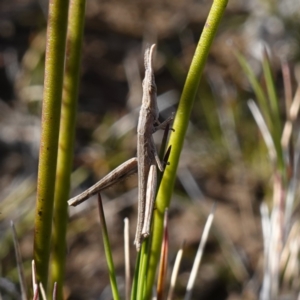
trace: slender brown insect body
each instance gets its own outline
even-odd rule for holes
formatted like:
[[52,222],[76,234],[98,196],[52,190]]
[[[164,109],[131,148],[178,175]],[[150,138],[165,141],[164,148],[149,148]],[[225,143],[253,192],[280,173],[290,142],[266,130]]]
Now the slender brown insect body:
[[[137,132],[137,147],[138,169],[138,217],[135,244],[138,251],[139,251],[143,237],[142,234],[142,230],[145,216],[146,194],[148,181],[148,177],[151,165],[155,165],[155,146],[153,143],[152,135],[155,131],[154,125],[158,118],[159,113],[157,105],[156,92],[156,86],[152,67],[153,63],[153,53],[155,46],[154,44],[150,49],[147,49],[145,56],[145,77],[143,81],[143,94],[142,103],[140,111]],[[156,182],[152,183],[156,186]]]
[[[143,82],[143,94],[142,103],[140,111],[137,132],[137,147],[138,169],[138,217],[135,241],[137,251],[139,251],[143,240],[146,237],[150,234],[150,227],[153,204],[155,199],[157,183],[157,174],[156,163],[161,171],[165,170],[158,156],[152,135],[159,129],[164,128],[173,118],[167,119],[164,123],[160,124],[158,120],[159,112],[157,104],[156,87],[153,69],[153,58],[155,45],[152,45],[151,48],[146,50],[145,57],[145,76]],[[147,217],[145,213],[147,207]]]
[[67,204],[75,206],[84,201],[94,194],[98,193],[120,181],[126,177],[138,171],[138,216],[135,243],[137,251],[140,250],[143,239],[150,235],[150,231],[151,219],[157,187],[157,165],[161,172],[164,168],[158,156],[152,135],[159,129],[162,129],[173,120],[173,116],[160,124],[158,120],[159,112],[157,104],[156,91],[156,87],[153,69],[153,56],[155,45],[153,45],[145,51],[145,76],[143,82],[143,92],[142,103],[140,111],[137,132],[137,158],[133,158],[128,160],[112,171],[97,183],[93,186],[79,195],[69,200]]

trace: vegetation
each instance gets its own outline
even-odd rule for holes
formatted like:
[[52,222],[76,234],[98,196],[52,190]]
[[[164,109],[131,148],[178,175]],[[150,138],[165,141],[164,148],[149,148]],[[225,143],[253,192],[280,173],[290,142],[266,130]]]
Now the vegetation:
[[[71,0],[70,2],[52,1],[49,7],[46,47],[44,91],[42,104],[41,139],[37,181],[33,252],[26,256],[35,258],[31,271],[25,261],[25,276],[21,257],[25,238],[33,220],[32,216],[23,214],[33,205],[25,206],[21,215],[23,228],[13,227],[14,240],[22,299],[34,298],[63,299],[76,292],[88,281],[90,294],[81,294],[83,299],[105,292],[105,286],[99,283],[105,276],[105,284],[110,280],[111,292],[103,297],[117,299],[150,299],[155,286],[158,299],[189,299],[193,297],[226,299],[237,293],[241,299],[277,299],[286,293],[292,299],[297,298],[300,288],[298,280],[299,228],[297,220],[297,192],[299,149],[297,117],[300,105],[299,87],[293,93],[295,84],[288,63],[281,62],[282,78],[278,77],[272,64],[276,62],[265,47],[262,51],[262,61],[255,68],[236,43],[217,52],[216,58],[222,59],[222,52],[229,51],[244,79],[237,78],[234,89],[225,75],[216,73],[216,68],[210,61],[203,79],[204,67],[210,52],[214,54],[221,41],[216,39],[216,46],[211,48],[227,4],[225,0],[214,1],[204,25],[198,44],[190,53],[189,70],[184,81],[184,64],[172,54],[172,49],[165,40],[158,41],[157,64],[163,64],[182,91],[168,144],[164,138],[161,148],[161,156],[171,147],[166,169],[160,180],[153,220],[153,233],[143,244],[141,251],[137,255],[133,250],[131,238],[134,222],[126,223],[124,237],[125,258],[118,262],[123,243],[117,211],[128,216],[124,209],[135,196],[131,191],[135,176],[106,192],[97,200],[101,226],[96,225],[91,204],[82,205],[79,214],[68,224],[67,200],[70,194],[71,184],[78,189],[89,185],[91,173],[100,178],[120,163],[135,155],[134,136],[136,113],[134,107],[139,105],[141,83],[135,67],[138,61],[137,54],[129,55],[124,65],[130,90],[127,106],[128,113],[121,117],[107,112],[101,120],[86,112],[78,114],[78,127],[94,141],[84,148],[79,146],[80,138],[74,141],[77,101],[80,82],[80,63],[84,70],[89,63],[80,57],[84,36],[85,0]],[[1,206],[2,220],[9,218],[12,210],[26,199],[33,199],[35,191],[34,179],[26,179],[3,198]],[[35,66],[30,77],[15,84],[21,99],[20,89],[33,86],[39,79],[33,75],[42,67],[43,52],[38,52],[33,39],[30,51],[35,54]],[[17,283],[15,261],[10,265],[5,263],[3,275]],[[7,286],[0,287],[4,300],[21,298],[16,288],[8,291]],[[9,255],[11,233],[6,233],[0,242],[5,245],[0,254],[2,259]],[[83,56],[91,49],[98,55],[105,47],[94,40],[84,47]],[[107,270],[103,268],[104,256],[97,247],[100,228],[102,233]],[[121,267],[126,261],[125,291],[120,282]],[[28,273],[34,274],[32,293],[26,287]],[[74,144],[79,154],[75,153],[75,161],[81,161],[71,176],[73,160]],[[85,270],[99,270],[99,263],[102,269],[86,277],[75,273]],[[26,108],[32,116],[36,113],[38,106],[28,103]],[[134,276],[131,283],[131,258],[136,256]],[[107,195],[123,197],[115,202],[106,201]],[[177,256],[172,275],[168,271],[177,251]],[[98,110],[103,113],[111,103],[106,101]],[[203,273],[198,268],[204,254]],[[160,95],[160,75],[157,71],[157,84]],[[109,70],[105,69],[104,84],[109,76]],[[185,272],[191,270],[190,280],[186,279]],[[26,72],[26,56],[24,56],[23,68]],[[283,81],[283,93],[278,83]],[[180,180],[181,186],[176,183],[176,177]],[[195,203],[188,203],[187,196]],[[231,205],[235,213],[228,211]],[[243,254],[237,248],[244,247]],[[73,246],[68,251],[67,243]],[[192,43],[185,50],[194,47]],[[81,99],[79,107],[85,104]],[[188,37],[188,31],[182,35]],[[186,162],[180,167],[180,161]]]

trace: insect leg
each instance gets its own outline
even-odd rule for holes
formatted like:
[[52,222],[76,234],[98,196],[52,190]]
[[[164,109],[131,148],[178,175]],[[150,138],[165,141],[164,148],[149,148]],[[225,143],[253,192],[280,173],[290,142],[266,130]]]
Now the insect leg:
[[142,233],[142,237],[145,238],[149,236],[150,232],[151,222],[153,209],[156,195],[157,181],[157,170],[155,165],[153,163],[150,168],[148,177],[147,186],[146,198],[145,207],[145,215],[143,225]]

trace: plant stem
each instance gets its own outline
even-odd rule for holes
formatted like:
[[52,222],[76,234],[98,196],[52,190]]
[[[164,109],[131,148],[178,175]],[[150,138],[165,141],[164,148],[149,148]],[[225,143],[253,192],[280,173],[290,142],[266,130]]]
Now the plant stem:
[[109,236],[106,224],[102,201],[100,193],[98,195],[98,206],[100,221],[102,235],[105,253],[107,263],[109,272],[110,284],[111,284],[112,296],[114,300],[119,300],[121,299],[119,294],[117,282],[116,278],[116,274],[112,255],[112,251],[109,239]]
[[147,278],[146,295],[145,299],[150,299],[153,284],[156,272],[156,268],[159,260],[163,231],[163,222],[164,212],[167,207],[169,207],[175,181],[177,168],[188,124],[194,101],[200,80],[211,45],[226,7],[228,0],[215,0],[213,3],[198,44],[187,77],[181,97],[173,125],[175,132],[171,134],[169,144],[172,145],[172,149],[169,160],[170,164],[166,168],[158,193],[156,203],[156,209],[154,212],[154,228],[148,276]]
[[49,266],[50,246],[50,242],[52,222],[54,195],[57,154],[61,105],[65,51],[68,11],[68,0],[50,0],[49,5],[45,69],[44,90],[42,117],[42,124],[39,163],[37,193],[35,219],[34,248],[34,259],[36,264],[37,276],[37,280],[43,284],[45,290],[47,290],[48,270]]
[[67,201],[69,197],[70,187],[70,177],[72,166],[76,116],[79,81],[79,77],[84,24],[85,10],[86,0],[70,0],[67,40],[66,51],[66,62],[63,91],[60,127],[59,144],[57,164],[55,194],[53,235],[52,239],[53,249],[53,255],[51,265],[51,275],[52,287],[57,281],[57,299],[63,299],[63,288],[65,269],[66,245],[66,236],[68,216],[68,208]]

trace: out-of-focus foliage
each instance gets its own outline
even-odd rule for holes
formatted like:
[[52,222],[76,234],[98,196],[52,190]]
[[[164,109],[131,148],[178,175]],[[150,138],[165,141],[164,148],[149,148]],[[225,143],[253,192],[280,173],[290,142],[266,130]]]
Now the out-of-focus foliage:
[[[253,299],[259,292],[262,280],[263,239],[259,209],[261,202],[272,198],[272,169],[267,158],[268,152],[247,105],[247,99],[259,100],[234,54],[237,49],[245,58],[262,89],[266,92],[261,61],[264,46],[269,54],[277,94],[279,101],[280,119],[283,123],[286,117],[281,62],[286,60],[296,71],[299,58],[299,0],[280,1],[230,1],[212,50],[199,89],[178,171],[178,181],[170,214],[170,256],[171,262],[183,239],[187,241],[183,259],[184,263],[178,279],[178,296],[182,295],[187,281],[186,272],[190,270],[192,257],[196,250],[196,243],[213,200],[218,203],[213,227],[200,269],[195,294],[204,299]],[[87,0],[87,8],[74,163],[74,194],[86,188],[136,152],[135,135],[138,109],[141,99],[141,79],[143,71],[142,53],[145,43],[157,42],[158,46],[155,69],[160,108],[163,118],[175,110],[198,37],[204,24],[210,1],[105,1]],[[46,18],[48,2],[30,0],[2,0],[0,6],[0,228],[0,244],[1,276],[17,282],[9,222],[14,219],[26,267],[32,256],[32,233],[39,136],[40,101],[42,100]],[[69,249],[68,256],[66,293],[81,295],[81,299],[94,298],[103,291],[108,282],[98,229],[98,218],[94,208],[95,201],[91,200],[80,208],[72,210],[68,240]],[[115,257],[122,257],[121,236],[124,215],[130,217],[135,224],[136,180],[134,176],[103,195],[108,227],[114,233],[111,241]],[[296,251],[297,223],[293,223],[286,245],[290,245],[293,255],[287,264],[281,292],[291,294],[299,292],[294,267],[298,265]],[[116,271],[121,277],[123,260],[117,260]],[[292,71],[292,95],[295,95],[296,83]],[[5,287],[0,286],[1,293],[5,296]],[[282,256],[290,252],[284,248]]]

